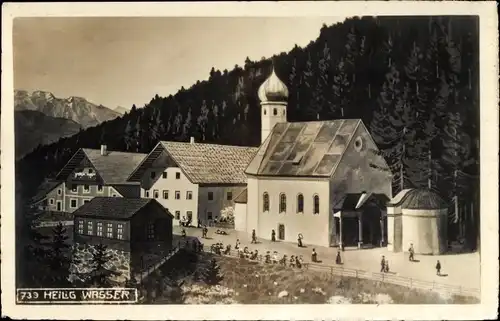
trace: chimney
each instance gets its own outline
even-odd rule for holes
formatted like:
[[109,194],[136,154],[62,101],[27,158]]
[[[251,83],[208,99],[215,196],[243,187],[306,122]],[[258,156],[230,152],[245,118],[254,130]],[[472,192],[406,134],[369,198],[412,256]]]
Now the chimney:
[[101,154],[102,156],[106,156],[107,154],[107,146],[105,145],[101,145]]
[[195,138],[194,137],[190,137],[190,143],[193,144],[195,143]]

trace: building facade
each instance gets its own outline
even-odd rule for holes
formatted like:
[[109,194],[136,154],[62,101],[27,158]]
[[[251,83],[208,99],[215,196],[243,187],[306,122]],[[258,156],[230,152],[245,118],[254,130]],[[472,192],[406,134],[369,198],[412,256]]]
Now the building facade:
[[86,149],[79,149],[57,175],[55,182],[51,182],[52,186],[41,191],[40,195],[35,198],[33,204],[38,204],[39,208],[49,211],[62,212],[67,212],[71,213],[95,197],[115,197],[140,198],[140,186],[136,183],[132,183],[127,181],[128,176],[142,160],[146,156],[145,154],[108,151],[104,144],[100,150]]
[[397,194],[387,205],[388,227],[388,250],[395,252],[407,252],[411,244],[416,254],[423,254],[436,255],[445,253],[447,249],[448,206],[438,194],[428,189],[406,189]]
[[[288,91],[273,71],[272,76],[258,89],[262,108],[262,144],[246,169],[247,181],[247,193],[246,218],[238,220],[246,222],[245,230],[249,233],[255,229],[258,237],[270,240],[273,229],[277,238],[285,241],[296,242],[299,234],[303,237],[303,242],[314,245],[329,246],[343,245],[342,231],[350,226],[342,223],[348,218],[336,209],[336,205],[348,194],[381,194],[391,198],[391,175],[386,163],[362,121],[358,119],[345,119],[330,121],[298,122],[290,123],[286,122],[286,103]],[[384,217],[381,207],[376,214],[360,211],[360,216],[375,215],[379,220]],[[365,225],[362,218],[357,221],[356,231],[362,231]],[[362,237],[357,242],[360,247],[363,243]],[[266,130],[271,125],[270,133]]]
[[195,143],[193,138],[189,143],[173,142],[159,142],[155,148],[150,152],[128,178],[129,182],[141,184],[141,197],[148,198],[154,198],[174,215],[174,225],[179,225],[182,219],[188,219],[192,225],[207,224],[219,217],[221,212],[224,208],[234,206],[234,199],[246,185],[246,178],[243,172],[245,167],[256,152],[257,148]]
[[153,199],[129,198],[95,197],[89,202],[82,206],[74,212],[74,242],[78,249],[77,255],[88,258],[83,260],[81,269],[88,269],[89,254],[96,245],[105,245],[111,256],[113,269],[119,270],[121,279],[129,279],[137,272],[141,271],[149,263],[166,255],[172,247],[172,214]]

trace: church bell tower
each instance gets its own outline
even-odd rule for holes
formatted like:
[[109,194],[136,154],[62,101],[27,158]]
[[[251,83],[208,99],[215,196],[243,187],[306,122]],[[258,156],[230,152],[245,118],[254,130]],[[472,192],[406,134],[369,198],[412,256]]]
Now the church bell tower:
[[285,122],[287,121],[286,109],[287,109],[288,90],[285,84],[277,76],[273,67],[272,73],[264,82],[260,87],[258,91],[258,95],[261,105],[261,144],[266,140],[276,123]]

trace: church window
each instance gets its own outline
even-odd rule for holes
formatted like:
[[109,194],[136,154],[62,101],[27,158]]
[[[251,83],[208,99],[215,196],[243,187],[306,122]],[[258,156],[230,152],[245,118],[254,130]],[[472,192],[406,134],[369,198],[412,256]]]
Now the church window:
[[313,209],[313,214],[319,214],[319,197],[318,195],[314,195],[313,200],[314,208],[313,206],[314,211]]
[[263,194],[263,210],[264,212],[269,211],[269,196],[267,192]]
[[283,213],[286,212],[286,195],[284,194],[280,194],[279,212],[279,213]]
[[277,108],[274,108],[273,111],[273,115],[275,115],[275,117],[278,113]]
[[263,109],[263,114],[266,115],[267,114],[267,110],[265,109]]
[[299,194],[297,197],[297,213],[303,213],[304,207],[304,199],[302,194]]

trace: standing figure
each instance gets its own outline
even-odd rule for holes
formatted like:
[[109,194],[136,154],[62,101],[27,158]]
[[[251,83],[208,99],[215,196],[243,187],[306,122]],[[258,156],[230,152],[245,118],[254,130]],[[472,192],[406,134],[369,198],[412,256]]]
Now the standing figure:
[[256,237],[256,233],[254,228],[252,231],[252,239],[251,244],[256,244],[257,242]]
[[313,262],[317,262],[317,254],[314,248],[312,249],[311,260]]
[[337,253],[336,260],[336,264],[340,265],[341,263],[342,265],[341,255],[339,250]]
[[389,263],[387,260],[385,263],[385,267],[384,272],[387,273],[389,272]]
[[414,248],[412,242],[410,245],[409,251],[408,249],[409,255],[409,261],[414,261]]
[[437,275],[440,276],[441,274],[441,264],[439,260],[437,260],[437,263],[435,268],[436,268]]
[[273,229],[271,233],[271,240],[272,242],[276,242],[276,233],[274,229]]
[[295,268],[295,262],[296,260],[294,255],[291,255],[290,259],[289,266],[293,268],[294,266]]
[[298,247],[303,247],[302,238],[303,240],[303,236],[300,232],[298,235]]
[[235,248],[237,251],[239,248],[240,242],[238,238],[236,241]]
[[186,233],[185,228],[184,230],[183,228],[181,233],[183,238],[187,237],[186,236]]
[[385,265],[386,263],[385,256],[382,256],[381,263],[380,262],[381,266],[380,272],[384,272],[385,270]]

